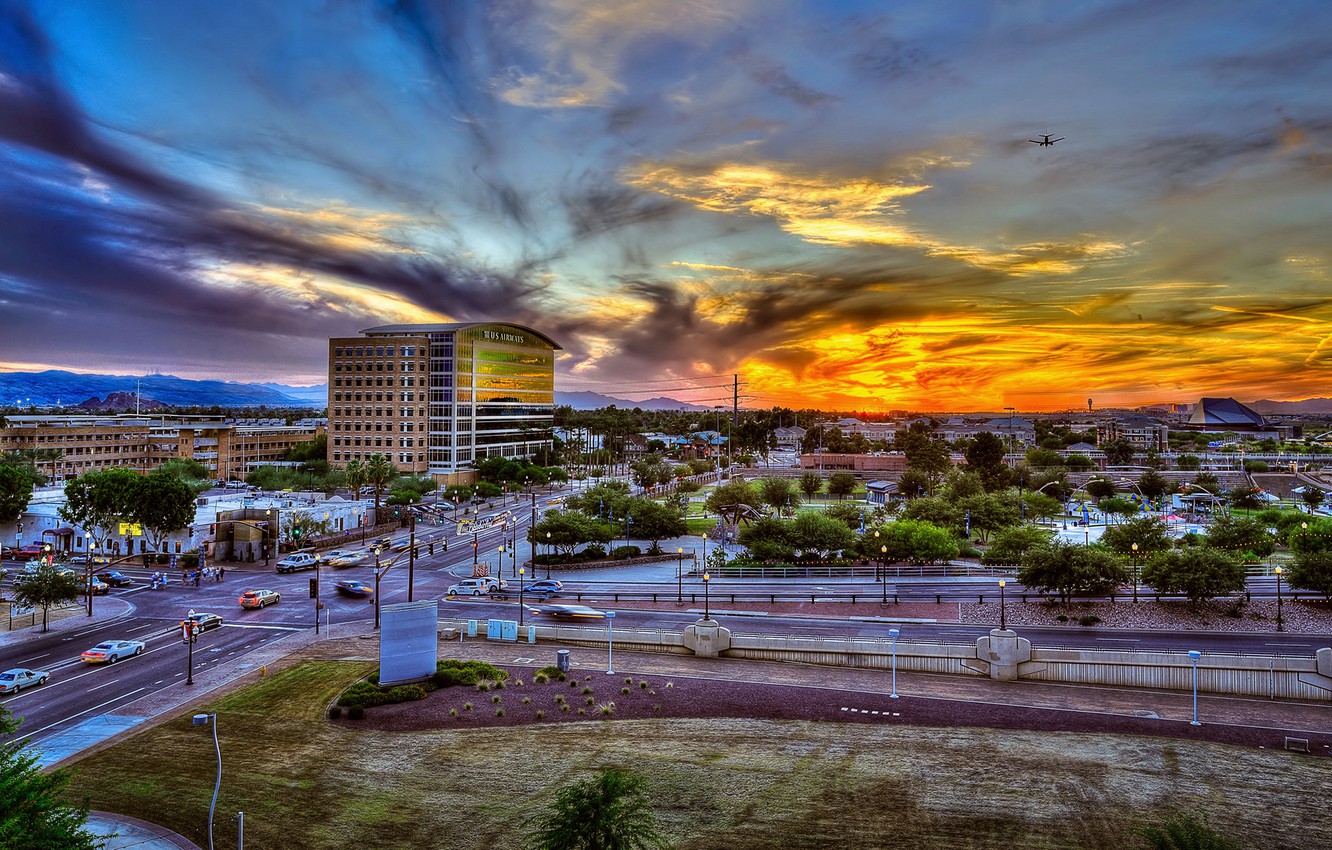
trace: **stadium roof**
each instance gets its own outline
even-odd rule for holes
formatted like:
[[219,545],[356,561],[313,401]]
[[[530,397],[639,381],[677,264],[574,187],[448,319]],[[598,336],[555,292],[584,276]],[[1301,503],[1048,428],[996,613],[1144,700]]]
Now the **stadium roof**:
[[1191,425],[1210,427],[1247,428],[1261,428],[1267,425],[1262,416],[1250,408],[1232,398],[1201,398],[1187,422]]

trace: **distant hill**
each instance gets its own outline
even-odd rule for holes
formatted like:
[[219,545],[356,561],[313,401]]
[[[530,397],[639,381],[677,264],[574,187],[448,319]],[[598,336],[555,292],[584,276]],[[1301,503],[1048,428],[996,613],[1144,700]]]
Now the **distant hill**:
[[1258,400],[1247,405],[1259,414],[1282,414],[1287,415],[1310,414],[1332,414],[1332,398],[1319,397],[1295,401]]
[[557,392],[555,394],[555,404],[566,405],[578,410],[594,410],[614,405],[618,408],[631,410],[635,408],[657,411],[673,410],[700,411],[712,409],[705,406],[698,406],[667,397],[656,397],[639,401],[623,399],[588,391],[570,392]]
[[209,380],[190,380],[167,375],[125,376],[72,373],[58,369],[35,373],[23,372],[0,373],[0,402],[19,406],[50,407],[59,406],[88,410],[132,407],[135,401],[136,385],[141,408],[151,406],[195,406],[297,408],[324,406],[327,392],[321,389],[317,402],[281,390],[313,389]]

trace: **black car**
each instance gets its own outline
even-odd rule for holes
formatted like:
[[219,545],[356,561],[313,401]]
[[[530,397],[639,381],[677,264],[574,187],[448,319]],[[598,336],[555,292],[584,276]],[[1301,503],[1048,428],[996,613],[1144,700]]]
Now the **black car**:
[[134,585],[134,581],[118,571],[112,570],[95,574],[97,579],[113,587],[125,587]]
[[207,612],[192,613],[186,618],[197,624],[197,630],[201,632],[216,628],[220,628],[224,622],[222,617],[218,614]]

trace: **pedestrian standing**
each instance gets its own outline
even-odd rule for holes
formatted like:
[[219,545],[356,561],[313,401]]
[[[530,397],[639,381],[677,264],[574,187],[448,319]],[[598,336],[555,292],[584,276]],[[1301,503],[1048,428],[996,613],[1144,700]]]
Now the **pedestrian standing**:
[[199,571],[195,571],[194,575],[193,580],[194,587],[198,588],[200,585],[201,577]]
[[218,571],[218,581],[220,582],[223,580],[225,572],[225,567],[219,564]]

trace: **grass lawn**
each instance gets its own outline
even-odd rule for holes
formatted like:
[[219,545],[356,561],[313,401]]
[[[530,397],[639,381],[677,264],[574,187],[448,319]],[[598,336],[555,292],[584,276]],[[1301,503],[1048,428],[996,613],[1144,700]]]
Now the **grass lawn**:
[[[757,720],[621,720],[398,733],[326,722],[321,713],[337,691],[371,669],[365,662],[307,662],[203,707],[217,712],[225,770],[217,821],[217,848],[235,848],[235,811],[245,810],[248,846],[264,848],[521,848],[520,823],[549,802],[556,789],[605,764],[630,767],[645,777],[665,833],[679,849],[784,850],[811,848],[1088,848],[1132,848],[1131,829],[1172,807],[1205,809],[1214,827],[1251,848],[1332,846],[1332,821],[1325,804],[1326,759],[1167,739]],[[74,765],[73,791],[100,807],[162,823],[207,847],[206,822],[215,764],[210,730],[191,726],[188,715],[136,736]]]

